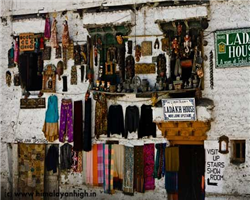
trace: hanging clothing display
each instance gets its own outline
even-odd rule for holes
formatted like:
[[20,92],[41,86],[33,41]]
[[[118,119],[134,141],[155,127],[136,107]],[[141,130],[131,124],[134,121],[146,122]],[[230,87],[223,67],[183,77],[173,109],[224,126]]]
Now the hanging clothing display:
[[157,150],[155,164],[154,174],[154,178],[158,178],[159,179],[164,175],[165,169],[165,158],[164,160],[165,153],[164,153],[165,151],[166,143],[162,143],[164,144],[156,144],[155,147]]
[[74,146],[74,150],[77,151],[81,151],[83,148],[83,111],[82,104],[83,104],[82,100],[78,101],[75,101],[74,104],[74,130],[73,134]]
[[[57,34],[57,30],[56,23],[57,25],[57,20],[54,18],[52,25],[51,32],[51,36],[50,41],[52,49],[53,48],[59,48]],[[58,56],[58,53],[57,54]]]
[[134,188],[133,190],[134,185],[134,181],[133,183],[134,177],[134,147],[124,146],[124,176],[123,187],[123,191],[126,195],[127,194],[133,195],[134,193]]
[[68,26],[68,22],[65,20],[63,24],[64,26],[62,37],[62,46],[66,48],[68,47],[70,43],[69,32]]
[[153,135],[151,136],[156,137],[156,124],[154,123],[153,122],[152,110],[151,105],[142,105],[141,108],[141,116],[139,124],[138,138],[141,138],[145,136],[148,136]]
[[93,186],[98,186],[98,155],[97,144],[93,144],[92,150],[93,152]]
[[124,146],[122,145],[115,144],[113,145],[114,157],[114,172],[113,170],[114,189],[122,190],[123,177],[124,171],[123,172],[124,162]]
[[71,167],[72,167],[73,172],[82,172],[82,151],[74,151],[72,148],[72,158],[73,162]]
[[60,160],[61,170],[70,169],[72,165],[73,160],[72,159],[72,145],[71,145],[68,143],[64,144],[64,145],[60,147]]
[[154,174],[154,144],[145,144],[143,149],[144,155],[144,178],[145,190],[154,190],[155,188],[155,181],[153,176]]
[[86,184],[93,185],[93,151],[89,151],[88,150],[87,155],[86,170],[87,168],[86,173]]
[[48,171],[54,170],[53,171],[53,173],[57,173],[58,162],[59,152],[58,154],[58,149],[55,145],[51,145],[46,156],[45,162],[47,170]]
[[53,95],[51,95],[48,99],[48,103],[47,110],[45,116],[45,121],[42,132],[43,131],[45,136],[48,141],[52,142],[58,139],[58,121],[59,117],[58,110],[58,100],[57,96]]
[[134,149],[134,182],[135,189],[137,192],[141,192],[143,193],[145,191],[144,186],[144,147],[142,146],[135,146]]
[[14,62],[17,66],[18,65],[19,59],[19,50],[18,39],[15,40],[14,54]]
[[91,111],[92,113],[91,104],[91,98],[87,98],[89,99],[85,100],[85,124],[84,128],[83,145],[83,150],[86,151],[91,151],[92,144],[92,140],[91,123]]
[[125,121],[125,138],[127,138],[128,134],[128,132],[134,132],[138,130],[139,126],[139,110],[137,106],[129,106],[126,108]]
[[123,138],[124,136],[124,120],[122,106],[120,105],[112,105],[109,107],[108,118],[108,137],[110,137],[110,134],[122,134]]
[[179,147],[167,147],[169,148],[165,148],[165,171],[170,172],[175,172],[179,171]]
[[97,159],[98,164],[97,162],[98,172],[98,185],[101,186],[103,185],[103,177],[104,169],[103,164],[104,160],[103,162],[104,155],[103,148],[104,144],[98,144],[97,147],[97,152],[98,150],[97,154],[98,160]]
[[98,95],[98,99],[96,100],[95,117],[95,134],[97,139],[98,139],[100,135],[107,135],[107,102],[105,94],[100,94],[102,95]]
[[50,31],[51,28],[49,15],[47,14],[45,21],[44,37],[46,40],[49,40],[51,35],[51,29]]
[[[73,130],[72,113],[72,100],[70,99],[62,99],[61,106],[60,123],[59,141],[62,142],[63,142],[66,140],[69,142],[72,142],[73,140]],[[69,137],[67,138],[65,139],[65,137]]]

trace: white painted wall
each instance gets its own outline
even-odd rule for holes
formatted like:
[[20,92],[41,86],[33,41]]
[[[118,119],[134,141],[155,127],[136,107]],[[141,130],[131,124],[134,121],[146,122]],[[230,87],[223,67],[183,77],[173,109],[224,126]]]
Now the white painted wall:
[[[210,89],[209,61],[205,61],[204,69],[205,73],[204,81],[205,85],[203,96],[214,100],[215,107],[211,114],[214,121],[211,123],[211,129],[208,133],[208,140],[205,144],[205,149],[216,148],[217,140],[219,136],[226,135],[231,139],[246,139],[247,144],[246,148],[247,152],[246,163],[239,166],[235,166],[229,162],[229,153],[225,160],[227,164],[224,173],[224,184],[217,191],[207,189],[207,199],[229,199],[228,195],[232,194],[237,197],[229,197],[232,199],[243,199],[242,196],[250,193],[249,185],[250,183],[250,147],[250,135],[249,131],[250,111],[249,103],[250,97],[250,84],[249,79],[250,68],[246,67],[225,69],[214,69],[214,90]],[[20,110],[21,89],[12,85],[9,88],[5,83],[5,72],[8,70],[7,65],[8,61],[7,56],[7,52],[11,45],[12,40],[10,36],[14,29],[13,25],[8,17],[7,25],[1,24],[1,32],[0,39],[1,43],[0,58],[0,86],[1,96],[0,101],[1,111],[0,115],[1,139],[1,180],[3,189],[8,189],[9,164],[7,158],[7,142],[13,142],[17,139],[29,139],[33,137],[41,141],[45,140],[42,131],[42,127],[46,109],[32,110]],[[211,1],[211,5],[208,10],[210,22],[209,27],[204,34],[209,46],[204,47],[205,53],[208,57],[211,50],[214,52],[214,31],[220,29],[238,28],[250,26],[250,2],[237,0]],[[24,4],[21,0],[16,0],[12,1],[2,0],[1,15],[5,16],[11,14],[10,9],[14,14],[34,12],[44,7],[46,11],[61,10],[73,8],[75,5],[92,6],[100,1],[89,1],[84,5],[81,0],[67,1],[52,0],[50,4],[44,4],[44,1],[30,1]],[[155,17],[159,15],[156,8],[143,8],[136,14],[136,25],[132,30],[131,35],[138,34],[162,34],[155,22]],[[70,36],[74,41],[80,41],[79,43],[86,41],[87,31],[83,27],[83,23],[78,14],[72,12],[68,12]],[[72,59],[68,61],[68,69],[65,73],[68,77],[68,95],[73,101],[83,99],[89,82],[80,83],[80,71],[78,65],[78,76],[79,78],[77,86],[70,86],[70,68],[73,63]],[[157,186],[155,191],[135,195],[136,199],[146,198],[153,199],[166,199],[166,193],[164,187],[164,180],[156,181]],[[82,175],[71,174],[66,178],[62,175],[62,183],[69,182],[67,185],[61,185],[61,191],[65,191],[73,189],[74,184],[77,188],[86,188],[81,184]],[[126,105],[134,104],[140,106],[144,103],[151,103],[146,99],[136,99],[133,95],[129,95],[116,101],[122,105],[125,112]],[[58,36],[60,42],[63,28],[62,23],[65,18],[58,13],[57,17],[58,25]],[[133,45],[139,44],[143,41],[155,41],[156,37],[149,38],[131,38]],[[59,102],[59,106],[62,98],[62,81],[56,81]],[[114,199],[121,198],[123,199],[130,198],[119,192],[112,196],[108,195],[108,197]],[[26,20],[22,20],[20,27],[24,30],[29,28],[30,24]],[[156,74],[146,76],[150,82],[151,87],[154,85]],[[52,51],[52,57],[51,61],[47,61],[43,64],[51,63],[56,65],[59,60],[54,58],[54,51]],[[151,63],[151,57],[141,57],[140,63],[146,62]],[[100,194],[100,198],[107,196],[99,191],[103,189],[90,188]],[[171,18],[179,19],[185,12],[180,12]],[[153,56],[157,56],[162,51],[158,50],[153,50]],[[195,15],[200,15],[199,9],[192,8]],[[119,2],[110,0],[108,3],[114,5]],[[17,69],[10,69],[12,74],[17,73]],[[93,127],[94,129],[94,103],[93,105]],[[119,4],[124,4],[129,1],[120,1]],[[221,193],[226,196],[219,197]],[[41,31],[41,26],[36,29]],[[156,135],[160,136],[159,130]],[[47,98],[50,95],[43,95]],[[190,16],[189,11],[186,16]]]

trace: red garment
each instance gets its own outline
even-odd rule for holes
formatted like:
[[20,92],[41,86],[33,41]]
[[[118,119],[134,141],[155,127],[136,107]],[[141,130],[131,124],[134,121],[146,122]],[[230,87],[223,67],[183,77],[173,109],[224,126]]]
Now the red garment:
[[155,181],[153,176],[154,172],[154,144],[145,144],[144,147],[143,151],[144,153],[144,182],[145,190],[154,190],[155,188]]
[[44,38],[42,36],[40,39],[39,46],[40,50],[43,50],[44,48]]
[[18,64],[19,60],[19,49],[18,40],[15,41],[14,55],[14,63],[17,64]]

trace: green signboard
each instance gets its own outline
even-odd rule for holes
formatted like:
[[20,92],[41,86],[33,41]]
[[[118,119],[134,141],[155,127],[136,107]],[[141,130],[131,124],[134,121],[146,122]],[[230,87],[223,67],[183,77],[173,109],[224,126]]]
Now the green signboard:
[[250,28],[248,29],[242,29],[230,30],[216,31],[215,36],[215,40],[216,60],[216,67],[220,68],[233,67],[246,66],[250,66]]

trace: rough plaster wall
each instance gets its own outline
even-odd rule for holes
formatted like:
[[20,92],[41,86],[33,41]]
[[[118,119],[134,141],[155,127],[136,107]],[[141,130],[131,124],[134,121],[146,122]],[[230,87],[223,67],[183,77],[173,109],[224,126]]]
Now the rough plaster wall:
[[[203,92],[203,96],[212,99],[214,102],[215,107],[212,114],[214,120],[211,124],[211,129],[208,133],[208,140],[217,140],[220,136],[224,135],[228,136],[230,140],[237,139],[246,139],[246,159],[245,163],[238,166],[232,164],[228,161],[229,165],[226,167],[224,175],[224,185],[222,189],[222,193],[227,194],[234,194],[236,195],[249,194],[250,190],[249,186],[250,182],[250,147],[249,149],[250,141],[250,108],[249,104],[250,100],[250,82],[249,80],[250,70],[249,66],[245,67],[238,67],[223,69],[215,69],[215,60],[214,58],[214,89],[210,90],[210,79],[209,60],[205,62],[204,68],[205,70],[205,82],[204,80],[205,89]],[[248,1],[230,0],[232,1],[211,1],[210,12],[210,17],[209,28],[204,32],[205,37],[204,39],[208,41],[208,46],[204,47],[205,53],[208,57],[211,50],[212,50],[215,58],[214,43],[214,31],[222,29],[233,29],[237,28],[250,27],[250,15],[249,11],[250,7],[250,2]],[[231,197],[224,197],[223,199],[234,199]],[[231,145],[229,148],[231,155]]]

